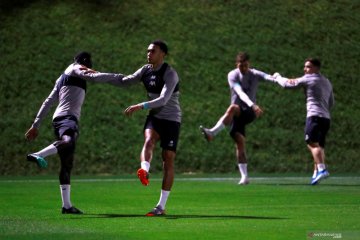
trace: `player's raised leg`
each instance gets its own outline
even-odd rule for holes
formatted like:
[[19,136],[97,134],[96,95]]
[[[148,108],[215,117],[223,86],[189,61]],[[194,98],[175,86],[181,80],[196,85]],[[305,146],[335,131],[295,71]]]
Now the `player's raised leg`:
[[156,131],[150,128],[144,130],[144,137],[145,138],[143,147],[140,155],[141,167],[137,170],[137,175],[140,181],[144,186],[148,186],[150,182],[149,179],[149,175],[150,165],[153,155],[153,153],[156,143],[159,139],[160,138]]
[[224,129],[225,129],[225,127],[231,124],[233,117],[241,113],[238,105],[234,104],[232,104],[228,107],[227,111],[224,114],[218,121],[211,129],[206,128],[201,125],[200,128],[201,131],[207,141],[212,141],[215,136]]

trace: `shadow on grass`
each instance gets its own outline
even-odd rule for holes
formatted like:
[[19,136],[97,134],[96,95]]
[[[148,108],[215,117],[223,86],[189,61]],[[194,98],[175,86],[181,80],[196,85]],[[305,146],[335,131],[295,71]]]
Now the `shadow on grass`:
[[[173,219],[217,219],[224,219],[222,220],[231,219],[243,219],[262,220],[284,220],[289,218],[276,217],[272,217],[250,216],[228,215],[165,215],[163,216],[158,216],[158,218]],[[148,216],[137,214],[83,214],[81,218],[134,218],[149,218]]]

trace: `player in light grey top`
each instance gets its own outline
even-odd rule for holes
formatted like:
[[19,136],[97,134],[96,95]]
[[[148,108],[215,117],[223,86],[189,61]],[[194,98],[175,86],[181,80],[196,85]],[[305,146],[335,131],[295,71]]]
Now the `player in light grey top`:
[[[56,81],[55,85],[52,91],[43,103],[36,117],[32,126],[37,129],[39,128],[42,121],[46,116],[52,106],[56,103],[58,103],[57,107],[53,115],[53,120],[54,118],[69,115],[75,116],[78,121],[80,120],[81,110],[82,105],[85,99],[86,91],[86,83],[68,83],[72,80],[68,81],[64,80],[63,75],[61,75]],[[118,81],[122,78],[120,74],[107,73],[93,72],[85,70],[84,65],[74,62],[68,66],[64,72],[64,74],[71,77],[75,77],[90,82],[107,83],[115,85],[118,85]],[[76,84],[82,85],[84,86],[76,86]]]
[[[306,101],[307,117],[316,116],[324,118],[330,119],[330,110],[334,103],[334,98],[331,84],[329,80],[319,72],[315,72],[313,73],[307,73],[302,77],[291,80],[283,78],[277,78],[278,82],[282,87],[291,89],[292,88],[304,88],[305,92]],[[304,67],[308,69],[308,66]]]
[[304,67],[304,76],[293,79],[289,79],[282,77],[279,73],[274,74],[276,80],[282,87],[290,89],[303,87],[306,99],[307,116],[305,131],[305,140],[314,160],[314,172],[311,181],[313,186],[330,175],[326,168],[325,163],[325,153],[324,149],[325,145],[325,139],[330,126],[330,111],[334,104],[334,99],[332,86],[329,80],[320,73],[321,61],[315,58],[309,58],[305,60]]
[[200,125],[200,129],[207,140],[210,141],[226,126],[231,125],[230,134],[236,144],[236,155],[241,178],[239,182],[240,185],[244,185],[249,183],[247,168],[247,158],[245,152],[245,126],[253,121],[263,113],[262,109],[256,104],[256,94],[259,82],[263,80],[271,82],[275,81],[273,76],[252,68],[250,68],[249,54],[242,52],[236,56],[236,64],[237,68],[229,72],[228,79],[231,95],[231,103],[224,115],[220,118],[213,128],[209,129]]
[[231,94],[231,104],[239,104],[241,100],[244,103],[249,107],[256,107],[256,95],[258,87],[259,82],[263,80],[267,81],[274,82],[274,78],[273,76],[258,70],[251,68],[244,74],[242,74],[239,68],[237,68],[228,73],[228,83],[230,88]]
[[79,133],[78,127],[78,123],[80,119],[81,112],[81,108],[85,98],[87,82],[98,82],[115,84],[120,80],[121,75],[109,73],[100,73],[87,69],[92,67],[91,55],[86,52],[82,52],[75,56],[73,63],[69,65],[66,69],[56,81],[53,89],[50,94],[43,103],[36,117],[34,122],[30,128],[25,134],[25,138],[30,141],[34,140],[38,135],[38,130],[43,120],[50,110],[52,105],[58,104],[53,116],[53,125],[57,140],[45,148],[37,152],[29,154],[27,157],[28,161],[35,162],[41,168],[47,168],[47,162],[44,158],[51,155],[59,154],[61,164],[59,176],[61,196],[62,200],[62,214],[81,214],[82,212],[73,206],[70,200],[70,178],[73,165],[75,148],[77,137]]

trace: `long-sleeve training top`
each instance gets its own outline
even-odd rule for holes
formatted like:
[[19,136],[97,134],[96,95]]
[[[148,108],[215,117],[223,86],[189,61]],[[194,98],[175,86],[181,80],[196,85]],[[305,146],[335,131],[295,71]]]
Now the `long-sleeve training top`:
[[330,82],[327,78],[322,75],[318,73],[314,73],[310,74],[306,74],[299,78],[290,81],[286,78],[277,78],[277,82],[284,88],[304,88],[304,91],[306,99],[307,117],[317,116],[325,118],[330,119],[330,110],[335,103],[332,86]]
[[81,108],[85,99],[86,91],[86,82],[98,82],[114,84],[121,79],[121,75],[117,74],[109,73],[102,73],[98,72],[94,73],[87,73],[83,70],[80,70],[83,66],[77,63],[74,63],[69,65],[61,76],[56,80],[55,85],[52,91],[43,103],[39,111],[32,126],[38,129],[42,121],[48,113],[51,107],[54,103],[58,102],[58,105],[53,115],[53,118],[69,115],[75,116],[78,121],[80,118],[81,112]]
[[239,99],[243,102],[249,107],[252,107],[256,102],[256,95],[258,84],[260,80],[265,80],[275,82],[274,77],[268,74],[255,69],[249,69],[248,73],[242,74],[238,68],[237,68],[229,72],[228,77],[228,83],[230,88],[231,94],[231,104],[240,104]]
[[180,93],[179,90],[179,78],[177,72],[170,66],[166,63],[162,63],[157,69],[153,69],[151,64],[147,64],[139,69],[134,73],[130,75],[123,75],[119,84],[122,85],[132,84],[142,82],[147,90],[148,101],[142,103],[147,109],[151,109],[149,114],[157,118],[177,122],[181,122],[181,110],[179,100]]

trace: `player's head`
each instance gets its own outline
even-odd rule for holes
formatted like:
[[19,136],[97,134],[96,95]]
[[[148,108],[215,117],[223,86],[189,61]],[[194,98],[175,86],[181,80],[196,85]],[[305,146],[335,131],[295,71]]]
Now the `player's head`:
[[152,44],[153,44],[159,47],[162,52],[166,54],[165,55],[168,53],[168,49],[167,45],[164,41],[160,40],[156,40],[151,43]]
[[250,57],[248,53],[244,52],[241,52],[237,54],[236,59],[236,65],[239,69],[242,74],[244,74],[248,71],[250,67],[250,62],[249,64]]
[[87,52],[81,52],[77,54],[74,58],[74,62],[78,63],[85,66],[89,68],[93,67],[92,66],[91,54]]
[[165,56],[168,52],[168,48],[166,44],[166,43],[161,40],[156,40],[152,42],[151,42],[147,50],[147,59],[149,63],[155,65],[160,64],[163,60]]
[[319,59],[315,58],[308,58],[305,60],[304,67],[304,73],[306,74],[319,73],[321,67],[321,63]]

